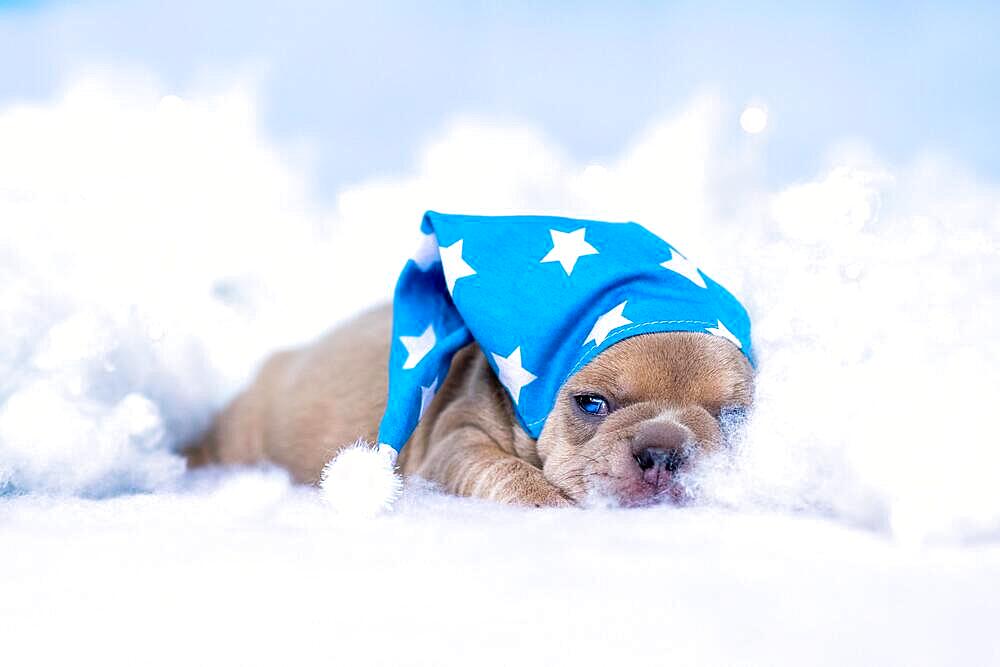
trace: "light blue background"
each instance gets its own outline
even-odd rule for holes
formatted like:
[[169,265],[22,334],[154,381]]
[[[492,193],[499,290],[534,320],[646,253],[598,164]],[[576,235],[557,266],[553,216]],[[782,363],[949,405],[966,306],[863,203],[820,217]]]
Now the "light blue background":
[[147,68],[178,91],[207,77],[251,72],[263,96],[262,123],[276,139],[310,147],[318,159],[315,188],[320,195],[330,195],[343,183],[407,170],[421,143],[459,113],[535,125],[579,160],[601,160],[615,154],[638,130],[673,110],[706,86],[713,86],[736,111],[752,99],[765,102],[771,114],[762,178],[779,183],[810,177],[823,166],[824,150],[840,140],[862,139],[889,161],[906,161],[926,149],[948,153],[992,181],[1000,180],[1000,3],[752,3],[556,2],[541,7],[527,2],[348,3],[300,0],[280,3],[188,0],[120,2],[0,2],[0,104],[46,97],[68,80],[75,69],[91,62]]

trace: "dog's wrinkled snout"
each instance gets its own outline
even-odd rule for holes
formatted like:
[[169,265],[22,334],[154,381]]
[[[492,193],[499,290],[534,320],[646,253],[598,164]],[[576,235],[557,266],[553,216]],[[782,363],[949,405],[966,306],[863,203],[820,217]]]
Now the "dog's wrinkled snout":
[[632,443],[633,456],[641,471],[644,480],[654,486],[660,486],[668,481],[673,473],[680,469],[688,460],[688,431],[683,427],[673,422],[651,421],[642,425],[637,432]]

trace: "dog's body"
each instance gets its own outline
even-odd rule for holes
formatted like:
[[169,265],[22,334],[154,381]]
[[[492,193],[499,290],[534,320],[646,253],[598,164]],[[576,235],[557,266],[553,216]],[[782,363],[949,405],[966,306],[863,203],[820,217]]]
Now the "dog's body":
[[[402,475],[415,475],[436,482],[449,492],[524,505],[553,506],[574,504],[597,492],[630,505],[683,497],[684,489],[677,477],[703,453],[719,448],[723,438],[718,419],[725,407],[750,404],[752,368],[737,347],[723,338],[700,333],[675,332],[640,335],[621,341],[598,356],[565,383],[537,442],[519,425],[509,399],[477,345],[469,345],[454,356],[449,374],[398,458]],[[361,438],[375,442],[387,395],[391,308],[385,307],[369,312],[306,348],[278,353],[265,363],[253,384],[221,413],[203,443],[188,454],[192,465],[210,463],[244,464],[267,460],[287,468],[299,482],[316,483],[324,466],[342,448]]]

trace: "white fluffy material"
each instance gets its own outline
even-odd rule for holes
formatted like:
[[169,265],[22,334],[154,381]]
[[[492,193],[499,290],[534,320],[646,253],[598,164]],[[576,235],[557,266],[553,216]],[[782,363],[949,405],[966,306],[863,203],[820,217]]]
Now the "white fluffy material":
[[[762,183],[769,169],[758,140],[734,157],[724,149],[726,109],[697,101],[603,165],[580,165],[527,130],[462,124],[429,146],[410,175],[361,183],[338,192],[334,208],[314,202],[285,157],[254,130],[252,104],[238,94],[181,99],[85,82],[51,104],[0,110],[0,489],[0,650],[4,664],[68,664],[102,637],[103,664],[206,664],[377,664],[494,665],[565,662],[569,646],[582,664],[768,664],[984,664],[997,661],[996,600],[1000,598],[1000,448],[995,447],[1000,357],[1000,264],[995,259],[1000,222],[1000,188],[931,158],[912,165],[861,164],[834,156],[832,169],[785,188]],[[205,470],[190,476],[170,448],[186,442],[245,381],[264,353],[307,339],[390,293],[425,207],[481,213],[525,210],[646,221],[751,303],[760,362],[757,405],[735,463],[700,481],[711,507],[526,511],[432,493],[410,484],[391,514],[377,521],[339,520],[314,489],[290,485],[275,470]],[[352,447],[330,468],[322,495],[340,507],[382,509],[393,488],[387,461]],[[269,632],[248,636],[264,610]]]
[[51,103],[0,110],[0,378],[0,493],[54,493],[104,497],[130,491],[160,491],[184,482],[184,462],[171,452],[191,439],[241,386],[269,351],[311,339],[340,320],[387,297],[403,263],[416,246],[419,217],[426,208],[478,213],[539,212],[642,221],[677,244],[748,303],[760,365],[756,406],[737,464],[699,481],[705,495],[732,508],[810,509],[847,524],[868,526],[905,540],[994,538],[1000,535],[999,448],[994,447],[1000,353],[990,341],[1000,340],[1000,263],[995,262],[1000,188],[937,159],[896,166],[847,151],[832,158],[829,170],[785,187],[763,185],[764,155],[735,161],[717,119],[727,110],[720,101],[700,97],[602,166],[579,164],[529,130],[461,122],[428,147],[410,175],[360,183],[337,192],[335,207],[315,202],[284,154],[256,131],[252,98],[240,93],[182,99],[124,82],[83,79]]
[[339,513],[350,516],[369,517],[390,510],[402,491],[402,480],[395,470],[396,452],[392,447],[382,444],[376,446],[359,438],[355,443],[339,452],[324,468],[321,474],[320,488],[323,499]]

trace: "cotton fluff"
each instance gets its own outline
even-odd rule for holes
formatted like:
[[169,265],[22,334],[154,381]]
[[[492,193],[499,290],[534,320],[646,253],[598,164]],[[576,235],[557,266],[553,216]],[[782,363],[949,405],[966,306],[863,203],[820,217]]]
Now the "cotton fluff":
[[369,517],[390,510],[402,491],[402,479],[395,471],[396,451],[385,445],[377,446],[360,439],[340,452],[323,469],[320,482],[321,496],[334,510],[343,515],[353,517]]

